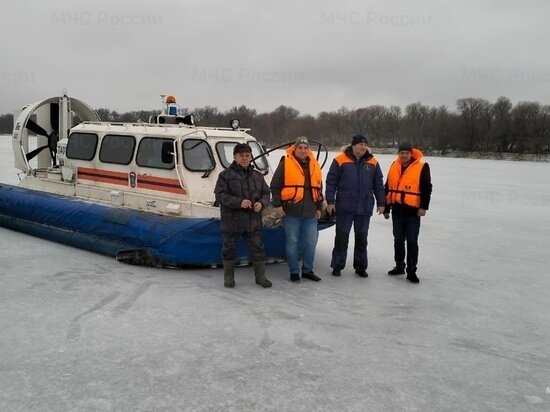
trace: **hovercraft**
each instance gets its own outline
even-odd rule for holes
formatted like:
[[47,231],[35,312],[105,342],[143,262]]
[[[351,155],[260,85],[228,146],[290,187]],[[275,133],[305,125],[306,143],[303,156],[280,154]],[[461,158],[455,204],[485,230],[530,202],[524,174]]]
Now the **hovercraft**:
[[[15,167],[20,170],[20,184],[16,186],[0,184],[0,225],[21,232],[110,256],[126,263],[161,267],[218,266],[222,264],[219,210],[215,203],[214,188],[219,174],[233,162],[232,148],[239,143],[247,143],[252,147],[254,167],[270,182],[272,174],[267,158],[268,153],[246,128],[241,128],[238,119],[231,120],[231,127],[206,127],[196,125],[193,114],[184,114],[173,96],[163,96],[163,109],[146,122],[128,123],[101,121],[97,113],[85,103],[64,93],[26,106],[14,114],[13,145]],[[284,261],[285,257],[285,243],[283,227],[266,210],[264,214],[263,241],[268,262]],[[242,264],[248,263],[250,258],[245,243],[238,243],[237,260]],[[319,222],[319,230],[331,226],[332,221]],[[319,143],[318,158],[323,147],[326,156],[326,148]]]

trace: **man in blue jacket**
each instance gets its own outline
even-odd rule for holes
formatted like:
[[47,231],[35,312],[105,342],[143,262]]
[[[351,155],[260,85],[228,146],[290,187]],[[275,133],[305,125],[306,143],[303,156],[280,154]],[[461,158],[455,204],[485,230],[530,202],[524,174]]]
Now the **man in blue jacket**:
[[368,277],[367,269],[368,265],[367,246],[367,240],[370,218],[373,212],[375,197],[378,214],[383,214],[385,207],[385,192],[383,182],[383,176],[379,163],[369,151],[366,137],[362,135],[354,135],[351,145],[346,148],[344,152],[338,155],[333,161],[326,179],[326,192],[327,210],[329,214],[336,213],[336,232],[331,264],[333,276],[340,276],[346,262],[349,237],[352,223],[354,227],[355,236],[354,259],[353,264],[356,274],[362,277]]

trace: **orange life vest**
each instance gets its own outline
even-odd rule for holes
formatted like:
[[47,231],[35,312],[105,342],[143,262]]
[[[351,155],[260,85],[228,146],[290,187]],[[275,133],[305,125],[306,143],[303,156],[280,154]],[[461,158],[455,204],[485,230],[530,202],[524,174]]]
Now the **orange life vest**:
[[389,189],[386,198],[386,204],[404,204],[413,207],[420,208],[421,203],[420,192],[420,176],[422,168],[424,164],[423,155],[418,149],[412,149],[412,156],[415,160],[402,172],[402,164],[398,156],[390,167],[387,180],[388,188]]
[[[281,201],[290,201],[294,203],[300,202],[304,196],[305,176],[302,168],[298,161],[294,156],[294,146],[287,148],[284,160],[284,183],[281,192]],[[309,165],[311,192],[314,203],[323,200],[322,191],[322,176],[320,166],[310,149],[307,154],[309,158]]]

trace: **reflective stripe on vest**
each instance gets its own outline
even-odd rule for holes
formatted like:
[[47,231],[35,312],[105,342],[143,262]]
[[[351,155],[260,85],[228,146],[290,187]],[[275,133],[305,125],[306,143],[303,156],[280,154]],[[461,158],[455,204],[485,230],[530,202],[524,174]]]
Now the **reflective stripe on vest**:
[[[284,180],[283,187],[281,191],[281,201],[297,203],[303,199],[304,195],[305,177],[304,172],[297,160],[293,155],[294,147],[287,149],[287,153],[284,158]],[[313,201],[316,202],[323,200],[322,191],[322,176],[320,167],[312,152],[308,150],[310,179],[311,191]]]
[[409,165],[402,174],[402,164],[398,158],[392,164],[388,173],[388,193],[386,197],[386,204],[404,204],[413,207],[420,208],[421,204],[420,194],[420,176],[424,161],[422,156]]
[[[340,167],[345,164],[350,163],[355,163],[355,161],[350,158],[346,153],[342,153],[337,156],[334,159]],[[365,163],[367,163],[375,167],[378,163],[377,159],[373,156]]]

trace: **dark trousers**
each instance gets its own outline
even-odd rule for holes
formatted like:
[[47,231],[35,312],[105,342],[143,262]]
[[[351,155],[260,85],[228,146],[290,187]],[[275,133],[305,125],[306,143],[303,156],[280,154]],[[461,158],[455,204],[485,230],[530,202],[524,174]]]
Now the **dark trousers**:
[[353,223],[355,236],[354,257],[353,265],[355,270],[366,270],[368,266],[367,245],[367,239],[370,220],[370,216],[366,215],[342,214],[336,214],[336,231],[334,247],[332,253],[332,257],[331,268],[339,270],[344,269],[346,262],[350,230]]
[[237,242],[241,235],[247,245],[254,262],[265,260],[264,246],[263,246],[261,230],[253,230],[255,231],[235,232],[222,232],[222,254],[223,260],[233,261],[236,257]]
[[[415,273],[417,266],[419,249],[418,244],[418,239],[420,227],[420,217],[415,215],[409,215],[405,214],[400,211],[392,212],[392,214],[395,260],[397,266],[405,268],[405,255],[406,257],[407,273]],[[405,241],[406,243],[406,252],[405,249]]]

